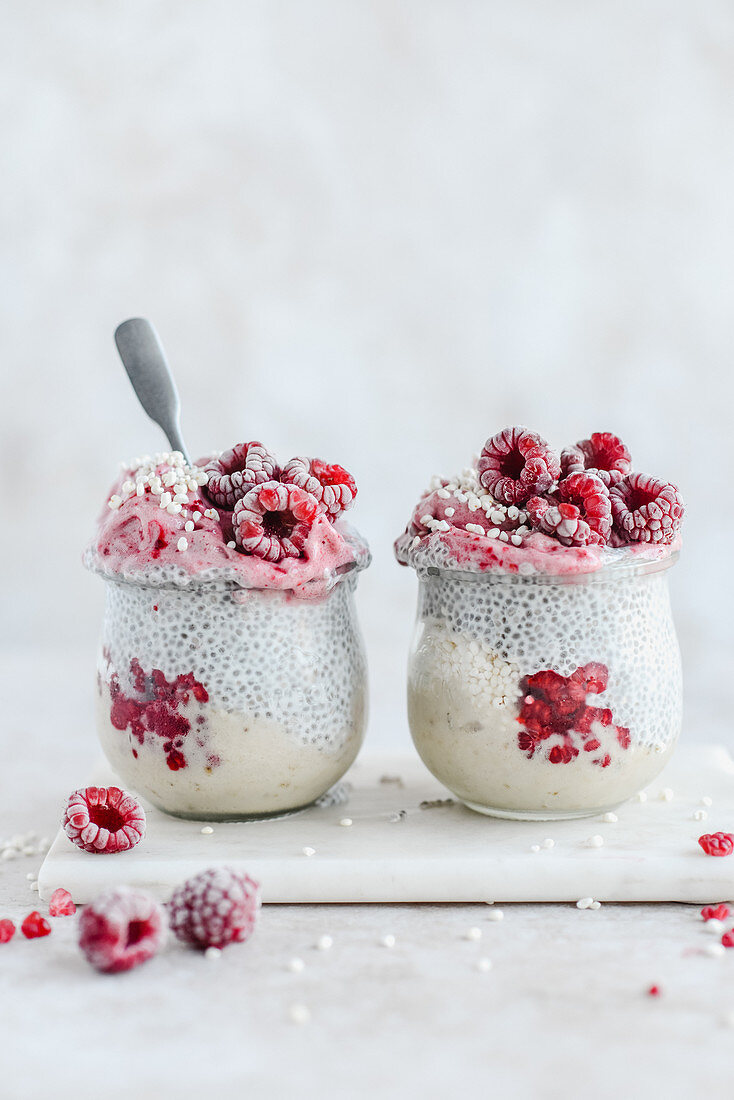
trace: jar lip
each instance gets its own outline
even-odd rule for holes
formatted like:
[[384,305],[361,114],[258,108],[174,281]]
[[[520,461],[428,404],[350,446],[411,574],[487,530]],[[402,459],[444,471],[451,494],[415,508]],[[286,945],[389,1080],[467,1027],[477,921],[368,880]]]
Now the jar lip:
[[644,576],[667,571],[676,563],[681,552],[677,549],[663,557],[651,558],[628,558],[606,562],[591,570],[573,573],[543,572],[511,572],[496,568],[482,571],[462,569],[449,565],[436,565],[424,563],[411,563],[410,567],[414,569],[420,580],[449,577],[468,582],[492,584],[576,585],[605,583],[634,576]]

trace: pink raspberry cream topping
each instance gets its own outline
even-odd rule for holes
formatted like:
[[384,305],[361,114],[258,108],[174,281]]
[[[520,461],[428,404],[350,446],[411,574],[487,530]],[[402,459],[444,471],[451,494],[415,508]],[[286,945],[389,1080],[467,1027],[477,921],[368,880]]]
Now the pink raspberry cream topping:
[[82,850],[94,854],[123,852],[135,847],[145,835],[145,812],[133,796],[116,787],[89,787],[74,792],[68,800],[62,824],[67,837]]
[[364,569],[371,561],[366,543],[343,520],[343,514],[357,496],[355,480],[343,466],[308,457],[293,458],[282,468],[273,453],[259,441],[240,443],[220,455],[189,465],[178,451],[133,460],[124,470],[110,493],[95,536],[83,555],[87,567],[103,576],[159,585],[189,586],[193,581],[230,584],[246,589],[285,589],[300,598],[320,598],[349,568]]
[[638,559],[641,564],[671,556],[679,547],[684,508],[680,493],[673,483],[633,471],[630,451],[619,437],[609,432],[594,432],[558,453],[536,432],[516,425],[489,437],[475,465],[454,477],[435,477],[416,505],[406,530],[396,541],[395,550],[399,562],[419,569],[434,567],[474,572],[539,573],[566,575],[592,572],[604,566]]
[[115,973],[132,969],[154,956],[166,940],[165,916],[162,907],[143,891],[126,887],[119,887],[104,893],[83,908],[79,924],[79,947],[92,966],[104,973]]

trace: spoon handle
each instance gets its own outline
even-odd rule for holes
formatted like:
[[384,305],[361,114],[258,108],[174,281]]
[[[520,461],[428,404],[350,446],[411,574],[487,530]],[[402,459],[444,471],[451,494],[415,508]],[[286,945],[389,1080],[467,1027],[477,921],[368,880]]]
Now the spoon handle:
[[140,317],[123,321],[114,332],[115,343],[129,378],[143,408],[149,417],[161,427],[173,450],[180,451],[189,464],[190,459],[183,440],[180,425],[180,403],[178,393],[160,339],[150,322]]

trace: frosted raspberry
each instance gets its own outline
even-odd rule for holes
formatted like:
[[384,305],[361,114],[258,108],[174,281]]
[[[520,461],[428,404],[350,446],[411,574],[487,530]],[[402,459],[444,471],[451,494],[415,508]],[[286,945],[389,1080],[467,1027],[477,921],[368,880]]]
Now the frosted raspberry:
[[13,937],[15,935],[16,929],[14,922],[9,919],[2,919],[0,922],[0,944],[9,942]]
[[146,893],[132,888],[120,887],[106,892],[84,907],[79,922],[79,945],[87,960],[99,971],[111,973],[129,970],[152,957],[162,945],[166,936],[165,917],[162,907]]
[[38,911],[32,911],[24,920],[21,925],[21,930],[24,936],[29,939],[45,937],[51,933],[51,926],[41,915]]
[[179,940],[202,949],[212,946],[222,948],[230,944],[247,940],[253,931],[260,906],[259,885],[244,873],[223,867],[209,869],[189,879],[174,892],[168,907],[170,927]]
[[270,481],[252,488],[235,507],[233,520],[235,540],[242,551],[276,563],[286,557],[300,557],[316,516],[323,511],[322,505],[313,495],[294,485]]
[[730,913],[729,907],[723,903],[717,906],[706,906],[701,911],[701,916],[704,921],[715,920],[724,921],[729,917]]
[[62,824],[67,837],[82,850],[92,853],[113,853],[125,851],[136,846],[145,834],[145,814],[139,803],[129,794],[116,787],[90,787],[78,790],[71,795],[67,804]]
[[581,440],[574,446],[563,450],[561,454],[561,468],[563,477],[586,470],[593,471],[608,488],[631,471],[631,455],[624,443],[616,436],[608,432],[592,433],[589,439]]
[[277,475],[277,464],[274,456],[258,441],[254,441],[237,445],[209,463],[204,469],[208,476],[206,492],[218,507],[230,510],[234,509],[236,502],[246,495],[251,487],[274,479]]
[[597,475],[587,471],[570,475],[559,482],[557,491],[561,502],[576,505],[591,532],[590,541],[599,544],[606,544],[612,529],[611,503],[608,489]]
[[655,544],[669,544],[673,542],[681,527],[684,511],[683,500],[676,486],[645,474],[631,473],[609,489],[615,533],[625,542],[643,542]]
[[52,894],[49,905],[49,916],[54,917],[69,916],[74,915],[76,911],[76,907],[72,899],[72,895],[66,890],[62,888],[57,888]]
[[560,474],[560,461],[556,455],[539,435],[521,427],[504,429],[486,442],[478,463],[479,480],[483,487],[502,503],[520,505],[533,496],[539,496],[549,491]]
[[723,857],[731,855],[734,850],[734,835],[721,832],[711,834],[705,834],[698,838],[698,842],[700,846],[708,856]]
[[293,484],[309,493],[322,503],[329,517],[333,519],[343,512],[350,506],[357,494],[356,484],[351,474],[339,465],[329,465],[319,459],[311,459],[304,457],[295,457],[290,460],[281,472],[281,482],[289,484]]
[[580,509],[575,504],[556,502],[548,498],[532,497],[525,504],[528,517],[533,528],[548,536],[556,539],[564,546],[581,546],[589,544],[592,540],[592,531],[582,517]]

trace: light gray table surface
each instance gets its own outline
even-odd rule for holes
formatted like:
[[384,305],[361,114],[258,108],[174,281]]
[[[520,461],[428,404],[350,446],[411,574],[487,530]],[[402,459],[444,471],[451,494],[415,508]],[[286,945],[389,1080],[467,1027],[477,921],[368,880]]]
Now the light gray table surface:
[[[76,949],[76,919],[57,919],[48,938],[0,945],[0,1097],[4,1100],[57,1096],[78,1098],[233,1096],[254,1097],[442,1097],[458,1091],[544,1100],[566,1097],[639,1097],[651,1090],[664,1097],[734,1096],[734,950],[717,959],[701,951],[715,940],[704,931],[697,907],[677,905],[606,905],[594,912],[567,905],[504,905],[504,920],[493,923],[484,905],[268,906],[250,943],[229,949],[215,961],[175,945],[127,976],[101,976],[91,970]],[[96,750],[91,724],[91,684],[78,659],[30,655],[4,659],[0,685],[6,705],[0,743],[0,838],[32,830],[52,836],[67,792],[84,782]],[[40,856],[0,862],[0,915],[19,920],[38,903],[26,877],[40,867]],[[308,1007],[310,1022],[298,1025],[290,1016],[294,1004]],[[314,946],[323,933],[334,939],[328,952]],[[287,968],[294,955],[306,962],[301,974]],[[478,943],[465,937],[471,926],[483,931]],[[387,932],[397,937],[392,949],[379,943]],[[476,965],[482,956],[493,960],[488,973]],[[661,988],[659,998],[646,994],[653,982]]]

